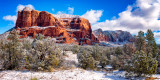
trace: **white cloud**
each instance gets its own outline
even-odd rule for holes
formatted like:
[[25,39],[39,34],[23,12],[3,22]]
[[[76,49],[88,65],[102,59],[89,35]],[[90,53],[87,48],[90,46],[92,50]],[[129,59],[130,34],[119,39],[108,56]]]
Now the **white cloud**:
[[[15,15],[11,16],[13,15],[6,15],[8,16],[4,16],[3,19],[8,21],[12,21],[15,25],[17,18],[17,16]],[[18,12],[18,10],[22,10],[26,7],[28,7],[32,9],[34,9],[34,6],[30,4],[26,5],[21,5],[20,3],[17,7],[16,12]]]
[[159,43],[160,42],[160,38],[156,40],[158,41],[157,42]]
[[[160,30],[160,19],[159,21],[160,15],[160,0],[137,0],[136,3],[136,4],[129,6],[128,7],[126,10],[120,13],[119,14],[119,18],[115,19],[115,18],[112,20],[108,20],[101,22],[95,23],[97,24],[92,24],[92,26],[93,30],[98,28],[102,28],[104,30],[123,30],[131,32],[132,34],[136,34],[137,32],[141,30],[145,32],[146,32],[147,29],[153,29],[151,30],[156,31]],[[91,22],[95,22],[96,20],[89,18],[89,20],[94,20]]]
[[101,10],[92,10],[88,11],[80,17],[83,17],[89,20],[91,24],[93,24],[100,20],[101,15],[102,17],[102,12],[104,11]]
[[28,7],[32,9],[35,9],[33,5],[30,4],[26,5],[19,4],[17,7],[16,13],[17,12],[19,11],[17,10],[22,10],[26,7]]
[[70,7],[68,7],[68,10],[69,14],[73,14],[74,10],[74,8]]
[[[59,11],[57,13],[59,15],[60,14],[72,15],[74,13],[74,8],[71,7],[68,7],[67,12],[66,11]],[[54,9],[51,10],[54,11]],[[68,13],[67,12],[68,12]]]
[[53,7],[52,9],[53,13],[55,11]]
[[66,13],[62,11],[58,11],[57,14],[66,14]]
[[12,22],[16,23],[17,17],[18,16],[16,16],[6,15],[8,16],[4,16],[3,19],[8,21],[12,21]]
[[156,38],[160,38],[160,32],[154,32],[154,37]]
[[154,32],[154,36],[156,40],[156,42],[160,44],[160,32]]

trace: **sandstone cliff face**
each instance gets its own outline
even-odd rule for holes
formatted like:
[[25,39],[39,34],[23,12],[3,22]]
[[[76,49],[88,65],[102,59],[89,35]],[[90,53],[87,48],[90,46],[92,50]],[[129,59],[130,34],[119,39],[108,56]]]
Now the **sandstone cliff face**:
[[70,44],[74,43],[75,44],[79,44],[81,45],[86,44],[91,45],[95,43],[99,43],[99,41],[92,33],[92,29],[90,24],[88,20],[83,18],[78,17],[66,18],[57,18],[55,17],[51,14],[45,11],[40,11],[32,10],[26,7],[21,11],[18,12],[18,16],[15,28],[20,31],[20,38],[30,37],[34,38],[36,34],[38,34],[40,33],[46,36],[50,36],[51,37],[56,38],[58,44],[59,43],[65,43]]
[[58,19],[52,16],[53,15],[45,11],[41,11],[40,13],[40,11],[32,10],[28,10],[28,7],[27,7],[22,10],[24,11],[18,11],[18,17],[16,23],[16,28],[19,28],[17,27],[22,28],[34,26],[39,26],[43,27],[48,26],[62,26],[60,22],[59,20],[58,22]]
[[98,29],[94,31],[93,30],[94,35],[101,41],[112,42],[134,42],[135,40],[135,39],[129,32],[125,31],[118,30],[114,31],[102,31],[102,29]]

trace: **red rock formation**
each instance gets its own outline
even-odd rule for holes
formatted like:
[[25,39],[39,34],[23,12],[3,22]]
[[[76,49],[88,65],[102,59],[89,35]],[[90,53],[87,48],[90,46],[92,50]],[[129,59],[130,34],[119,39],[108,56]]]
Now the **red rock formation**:
[[134,42],[135,40],[135,39],[129,32],[125,31],[118,30],[114,31],[102,31],[102,29],[98,29],[94,31],[93,32],[100,41],[113,42],[123,42],[127,41],[130,42]]
[[58,22],[58,19],[52,16],[53,15],[45,11],[40,11],[42,12],[34,10],[29,10],[27,6],[26,8],[23,9],[23,11],[18,11],[18,18],[16,22],[16,28],[19,28],[17,27],[21,28],[35,26],[39,26],[43,27],[48,26],[64,26],[62,25],[61,24],[59,20]]
[[51,14],[45,11],[41,11],[31,10],[31,9],[26,7],[21,11],[18,12],[18,16],[15,28],[20,31],[20,38],[24,38],[29,36],[34,38],[36,34],[42,33],[41,34],[45,35],[43,36],[49,36],[57,39],[57,43],[64,43],[71,44],[73,43],[82,45],[85,44],[91,45],[95,43],[98,43],[99,41],[92,33],[92,29],[90,24],[88,20],[83,18],[76,17],[72,18],[57,18],[55,17]]

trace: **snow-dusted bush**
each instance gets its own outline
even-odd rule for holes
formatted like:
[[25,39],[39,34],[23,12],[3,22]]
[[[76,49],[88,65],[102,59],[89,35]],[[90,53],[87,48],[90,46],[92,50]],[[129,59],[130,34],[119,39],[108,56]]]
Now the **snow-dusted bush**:
[[89,51],[85,50],[84,49],[83,53],[81,53],[77,54],[78,60],[80,67],[84,68],[85,69],[94,69],[96,65],[96,62]]
[[133,56],[131,60],[130,59],[126,65],[126,68],[125,68],[128,73],[131,73],[136,75],[137,76],[142,76],[151,75],[156,73],[157,68],[158,64],[157,66],[157,60],[151,56],[153,55],[151,54],[147,54],[143,51],[137,51]]
[[109,64],[109,59],[106,57],[108,56],[102,55],[99,62],[99,65],[103,68],[107,65]]
[[8,37],[8,39],[2,40],[0,40],[0,61],[3,69],[16,69],[16,70],[20,69],[37,70],[46,70],[50,71],[54,68],[60,67],[62,62],[63,62],[63,55],[61,47],[55,45],[55,41],[51,38],[50,37],[46,38],[44,38],[44,36],[40,34],[36,35],[36,38],[34,40],[28,39],[30,38],[19,39],[19,36],[16,30],[12,30],[14,31],[11,31]]
[[73,45],[72,50],[73,53],[75,54],[79,53],[79,45]]
[[116,48],[115,49],[115,55],[120,56],[118,55],[123,55],[123,52],[122,48],[118,47]]
[[158,75],[160,72],[160,48],[159,48],[157,56],[158,65],[157,70]]
[[58,46],[60,47],[63,51],[72,51],[72,45],[63,44]]
[[91,52],[93,53],[91,53],[93,57],[96,61],[100,61],[100,59],[103,53],[103,49],[97,44],[94,46],[93,47]]
[[30,54],[26,55],[25,62],[26,68],[34,70],[51,70],[51,68],[55,68],[59,67],[61,62],[63,61],[63,57],[61,56],[63,56],[62,51],[59,47],[56,46],[54,41],[50,38],[49,37],[47,38],[42,38],[40,34],[39,36],[36,37],[32,44],[32,51],[31,49]]
[[105,52],[107,51],[105,50],[108,49],[101,46],[97,45],[95,45],[94,47],[93,45],[92,52],[91,50],[93,58],[100,64],[97,65],[100,65],[103,69],[108,63],[109,65],[109,61],[106,54],[109,54]]
[[[94,46],[90,47],[80,47],[80,52],[79,50],[80,53],[78,55],[78,60],[80,64],[81,67],[85,69],[87,68],[85,67],[89,67],[86,65],[91,65],[92,63],[92,66],[94,62],[94,68],[97,68],[97,66],[101,66],[103,69],[108,63],[109,65],[109,61],[106,54],[106,49],[105,51],[104,47],[97,45]],[[89,62],[91,61],[92,59],[92,62]],[[88,60],[88,61],[84,61],[87,60]]]
[[23,55],[23,51],[22,47],[21,49],[22,45],[20,42],[18,32],[16,30],[12,30],[14,31],[11,31],[8,37],[8,38],[9,39],[4,41],[4,39],[1,43],[1,60],[3,63],[2,62],[3,69],[8,69],[6,70],[10,69],[9,70],[15,69],[19,69],[21,66],[23,59],[23,57],[24,53]]
[[110,63],[114,70],[115,69],[120,69],[121,68],[120,61],[118,58],[118,57],[111,55]]

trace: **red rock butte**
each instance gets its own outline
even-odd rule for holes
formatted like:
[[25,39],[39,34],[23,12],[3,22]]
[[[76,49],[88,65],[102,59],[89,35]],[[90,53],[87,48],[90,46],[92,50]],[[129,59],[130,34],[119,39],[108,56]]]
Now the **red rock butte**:
[[55,16],[45,11],[41,11],[33,10],[27,7],[26,6],[23,10],[19,10],[18,13],[18,17],[17,19],[15,28],[18,30],[19,30],[20,38],[24,38],[29,37],[35,38],[36,34],[43,34],[45,36],[49,36],[53,38],[56,38],[56,42],[59,43],[75,44],[84,45],[84,44],[91,45],[95,43],[99,43],[99,40],[93,35],[91,25],[87,19],[79,17],[80,16],[68,17],[55,17],[56,15]]

